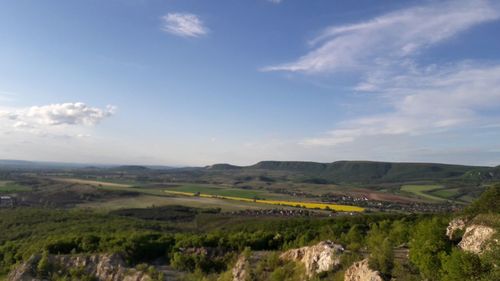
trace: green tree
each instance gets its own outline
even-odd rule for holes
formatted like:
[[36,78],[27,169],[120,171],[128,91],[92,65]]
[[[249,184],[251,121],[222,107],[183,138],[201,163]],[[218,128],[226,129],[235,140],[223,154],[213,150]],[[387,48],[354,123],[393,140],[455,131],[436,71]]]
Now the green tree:
[[489,267],[481,263],[480,257],[475,254],[464,251],[462,251],[454,248],[450,255],[442,254],[442,262],[443,266],[442,271],[442,281],[469,280],[482,280],[489,273],[490,269]]
[[474,216],[478,214],[487,213],[493,213],[500,214],[500,204],[497,202],[500,202],[500,184],[487,188],[483,193],[482,193],[480,197],[473,202],[466,208],[464,209],[464,213],[469,216]]
[[390,276],[393,265],[394,256],[393,251],[393,245],[390,239],[387,234],[389,230],[387,223],[377,224],[372,224],[367,236],[367,244],[370,251],[369,264],[371,268],[379,271],[386,276]]
[[410,260],[419,270],[423,278],[431,280],[439,280],[439,274],[441,267],[441,262],[439,255],[444,252],[445,254],[450,248],[450,243],[445,235],[446,221],[440,218],[434,217],[435,218],[423,220],[417,224],[412,232],[409,246],[410,252]]

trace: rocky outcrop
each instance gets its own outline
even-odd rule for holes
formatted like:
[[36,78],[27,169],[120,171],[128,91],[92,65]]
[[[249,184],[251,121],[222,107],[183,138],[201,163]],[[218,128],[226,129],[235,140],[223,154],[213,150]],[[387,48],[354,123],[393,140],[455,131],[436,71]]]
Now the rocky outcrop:
[[246,257],[243,255],[241,255],[238,259],[235,265],[232,270],[233,281],[246,281],[248,272],[247,274],[246,268],[248,263]]
[[461,241],[458,245],[462,250],[470,252],[477,254],[482,254],[487,248],[488,243],[496,232],[496,230],[488,226],[480,225],[474,224],[476,225],[471,225],[467,227]]
[[[111,255],[69,255],[49,256],[48,261],[54,268],[58,269],[56,273],[63,274],[70,269],[80,269],[84,274],[95,277],[98,281],[149,281],[152,279],[145,273],[132,268],[128,268],[120,255],[113,254]],[[41,256],[32,256],[29,260],[22,264],[10,273],[7,279],[9,281],[38,281],[42,279],[36,279],[36,268]]]
[[40,256],[31,256],[28,260],[27,262],[23,263],[16,268],[15,270],[11,271],[7,278],[8,281],[39,281],[39,279],[37,279],[33,276],[36,276],[36,264],[37,266],[39,259],[40,261]]
[[460,218],[456,218],[451,221],[450,222],[446,230],[446,236],[451,240],[457,240],[462,233],[466,226],[466,222],[465,219]]
[[300,248],[287,251],[280,255],[280,259],[303,263],[306,270],[306,274],[310,277],[315,274],[331,270],[340,264],[340,255],[343,253],[344,249],[341,245],[337,245],[330,241],[323,241],[313,246]]
[[344,275],[344,281],[383,281],[383,280],[380,275],[380,273],[369,268],[368,259],[364,259],[364,260],[355,263],[347,269]]

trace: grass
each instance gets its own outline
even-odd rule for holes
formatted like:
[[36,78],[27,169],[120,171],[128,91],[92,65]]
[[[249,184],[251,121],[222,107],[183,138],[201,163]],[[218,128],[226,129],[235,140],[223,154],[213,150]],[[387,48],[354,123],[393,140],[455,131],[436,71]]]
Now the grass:
[[33,190],[30,187],[18,184],[13,182],[7,181],[0,181],[0,194],[20,192]]
[[429,192],[438,189],[443,188],[443,186],[439,185],[404,185],[401,187],[401,191],[407,192],[416,195],[421,198],[427,199],[435,201],[443,201],[447,199],[445,199],[426,192]]
[[457,188],[453,188],[451,189],[441,189],[433,191],[430,193],[433,195],[444,198],[450,198],[459,194],[460,194],[460,190]]
[[[263,199],[268,197],[269,193],[265,191],[247,190],[242,189],[218,186],[187,184],[179,186],[166,187],[166,189],[133,187],[129,185],[88,180],[65,178],[56,178],[55,180],[66,182],[92,185],[100,189],[138,192],[150,196],[146,197],[142,196],[133,198],[113,199],[106,202],[88,203],[78,205],[84,207],[106,210],[110,210],[135,207],[135,208],[148,207],[155,205],[183,205],[193,207],[220,207],[224,210],[253,209],[257,209],[264,204],[269,205],[277,205],[289,207],[299,207],[311,209],[329,209],[338,211],[353,212],[362,212],[364,209],[360,207],[316,202],[308,202],[274,199]],[[187,197],[183,199],[177,198],[168,198],[169,193],[171,195],[181,195]],[[199,198],[189,198],[194,196],[197,191],[201,193]],[[156,198],[162,196],[166,198]]]
[[154,206],[162,206],[179,205],[196,208],[221,208],[221,210],[225,212],[242,210],[247,209],[264,209],[269,207],[267,205],[250,202],[235,201],[229,200],[222,200],[215,198],[205,198],[189,196],[178,197],[174,197],[147,195],[141,195],[136,197],[118,198],[105,201],[84,203],[77,205],[78,208],[89,208],[97,211],[104,212],[126,208],[146,208]]
[[161,189],[155,188],[144,188],[130,185],[126,184],[122,184],[109,182],[105,182],[93,180],[87,180],[72,178],[52,178],[53,180],[62,182],[67,183],[84,184],[89,185],[102,190],[121,191],[136,192],[144,194],[160,196],[167,196]]
[[170,191],[193,193],[198,192],[211,195],[235,197],[246,198],[250,199],[259,198],[266,198],[267,192],[262,191],[248,190],[235,188],[215,186],[201,185],[188,184],[184,185],[165,188]]
[[[198,197],[207,198],[211,198],[232,200],[237,201],[258,203],[261,204],[278,205],[282,206],[299,207],[310,209],[329,209],[338,211],[351,212],[361,212],[365,209],[355,206],[332,204],[327,203],[311,202],[294,201],[274,200],[253,199],[238,197],[226,196],[222,196],[207,194],[200,193]],[[165,192],[177,195],[186,196],[195,196],[195,193],[189,192],[182,192],[167,190]]]

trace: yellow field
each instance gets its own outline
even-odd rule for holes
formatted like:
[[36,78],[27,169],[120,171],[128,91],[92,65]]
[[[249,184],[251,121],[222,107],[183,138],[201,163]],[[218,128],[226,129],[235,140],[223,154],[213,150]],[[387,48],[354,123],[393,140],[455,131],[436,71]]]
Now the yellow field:
[[[360,207],[354,206],[323,203],[309,202],[291,201],[273,200],[253,199],[237,197],[223,196],[214,195],[206,194],[199,194],[199,197],[212,198],[224,199],[241,201],[245,202],[249,202],[266,204],[287,206],[307,208],[310,209],[329,209],[337,211],[346,212],[361,212],[365,210]],[[172,194],[180,195],[185,196],[195,196],[195,193],[187,192],[182,192],[166,190],[164,192]]]

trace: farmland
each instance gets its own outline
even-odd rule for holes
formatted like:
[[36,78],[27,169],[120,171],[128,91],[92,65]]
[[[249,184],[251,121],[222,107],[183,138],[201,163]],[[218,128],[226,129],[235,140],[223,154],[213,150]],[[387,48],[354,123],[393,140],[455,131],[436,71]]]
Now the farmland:
[[362,212],[363,208],[352,206],[333,204],[315,202],[293,201],[272,200],[258,199],[252,199],[239,197],[225,196],[221,196],[201,193],[197,195],[194,193],[184,192],[168,191],[166,190],[165,192],[178,195],[187,196],[197,196],[204,198],[215,198],[225,200],[223,199],[238,201],[259,203],[260,204],[264,204],[284,206],[299,207],[310,209],[316,209],[331,210],[347,212]]
[[428,192],[443,188],[442,186],[438,185],[404,185],[401,187],[401,191],[411,193],[419,197],[438,201],[444,201],[445,199],[441,197],[436,196],[429,193]]
[[7,181],[0,181],[0,194],[5,193],[12,193],[19,192],[30,191],[31,189],[30,187],[18,184],[13,182]]

